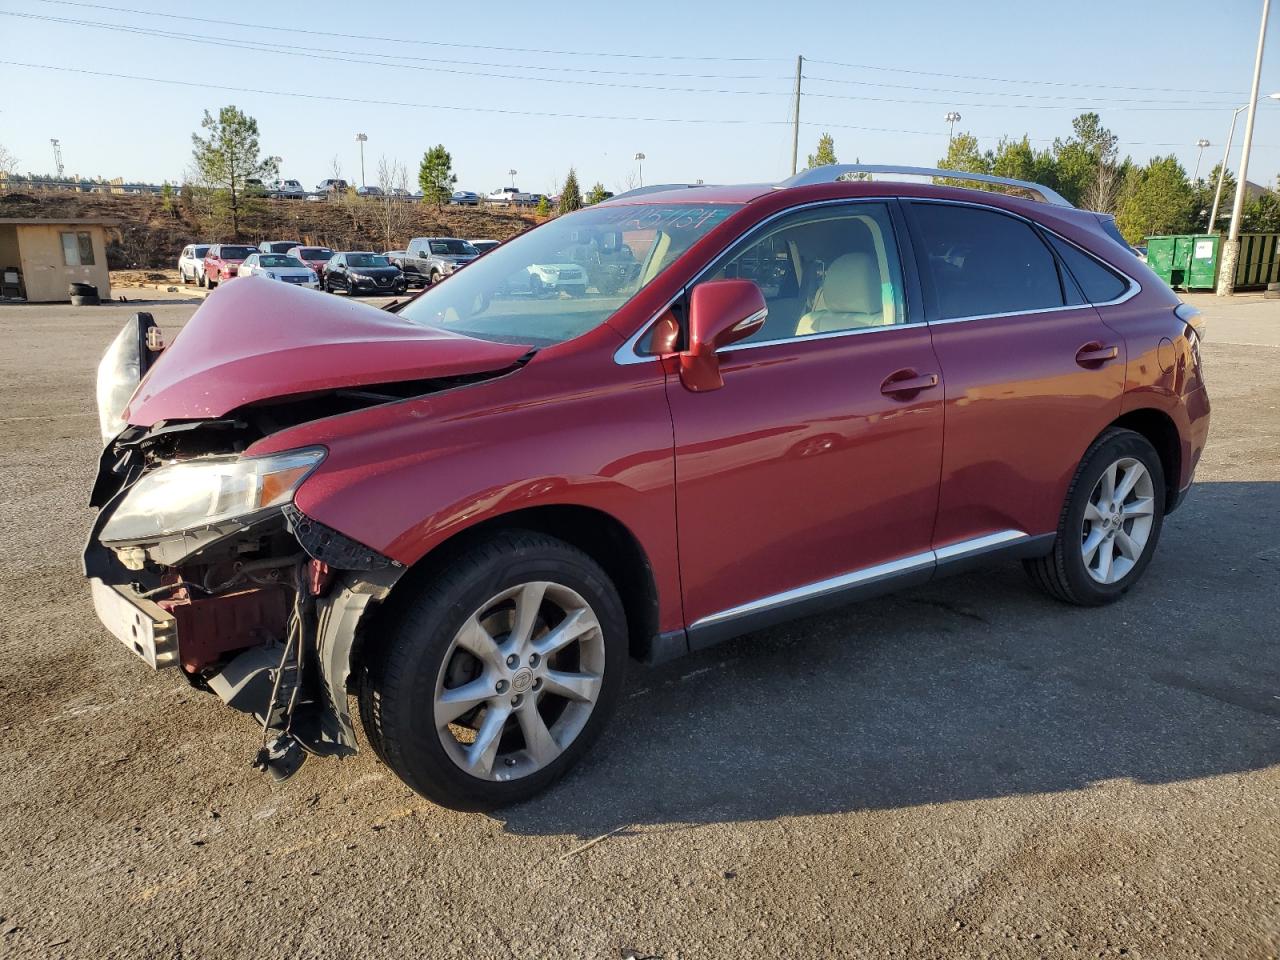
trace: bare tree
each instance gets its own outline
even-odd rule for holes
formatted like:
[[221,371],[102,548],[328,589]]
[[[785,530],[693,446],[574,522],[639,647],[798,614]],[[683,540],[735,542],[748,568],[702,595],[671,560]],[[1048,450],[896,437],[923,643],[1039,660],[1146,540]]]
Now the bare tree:
[[1112,214],[1117,212],[1123,180],[1118,167],[1114,162],[1103,160],[1097,164],[1095,176],[1086,184],[1081,195],[1081,204],[1086,209],[1098,212]]
[[1,144],[0,146],[0,176],[7,178],[16,175],[18,163],[17,157]]
[[378,163],[378,182],[384,196],[379,198],[377,220],[382,237],[384,250],[394,249],[403,243],[413,221],[413,204],[408,187],[409,180],[406,168],[397,161],[391,161],[383,154]]

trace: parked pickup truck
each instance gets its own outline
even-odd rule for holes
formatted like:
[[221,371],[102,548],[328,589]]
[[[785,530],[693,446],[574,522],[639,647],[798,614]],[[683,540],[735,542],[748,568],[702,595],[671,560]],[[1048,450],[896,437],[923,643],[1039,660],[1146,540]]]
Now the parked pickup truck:
[[536,205],[538,199],[536,195],[521,191],[514,187],[501,187],[486,195],[486,204],[497,206],[529,206]]
[[412,239],[404,253],[394,251],[388,255],[395,265],[399,266],[411,286],[427,286],[438,282],[478,257],[479,253],[467,240],[447,237],[421,237]]

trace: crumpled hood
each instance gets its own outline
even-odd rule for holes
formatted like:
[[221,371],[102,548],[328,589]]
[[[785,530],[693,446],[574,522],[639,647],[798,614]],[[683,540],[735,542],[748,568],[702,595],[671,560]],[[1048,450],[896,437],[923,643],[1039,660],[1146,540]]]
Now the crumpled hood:
[[377,308],[258,277],[245,277],[219,288],[208,297],[148,372],[129,403],[126,418],[131,425],[150,426],[161,420],[217,418],[249,403],[329,389],[482,373],[508,368],[531,350],[530,346],[494,343],[413,324]]

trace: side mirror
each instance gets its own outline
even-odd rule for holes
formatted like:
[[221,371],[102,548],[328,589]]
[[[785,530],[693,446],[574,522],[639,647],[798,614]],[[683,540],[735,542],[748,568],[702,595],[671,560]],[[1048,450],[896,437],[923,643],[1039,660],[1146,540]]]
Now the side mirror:
[[695,286],[690,297],[689,316],[689,348],[679,355],[681,382],[688,389],[697,393],[723,387],[717,351],[756,333],[764,323],[768,311],[763,295],[755,283],[747,280],[726,279],[705,282]]

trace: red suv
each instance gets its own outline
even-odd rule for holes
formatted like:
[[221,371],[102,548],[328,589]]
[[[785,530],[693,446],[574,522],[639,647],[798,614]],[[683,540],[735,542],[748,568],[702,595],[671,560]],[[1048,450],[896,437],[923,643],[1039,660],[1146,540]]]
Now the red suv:
[[199,286],[213,288],[224,281],[236,278],[238,267],[252,254],[258,252],[256,247],[246,245],[216,244],[208,248],[204,261],[204,269],[200,277]]
[[[627,660],[662,661],[780,621],[992,561],[1021,558],[1035,583],[1063,602],[1111,603],[1137,583],[1152,558],[1164,518],[1186,494],[1206,439],[1210,409],[1201,377],[1198,317],[1122,245],[1109,218],[1072,208],[1045,187],[999,180],[1022,197],[932,184],[835,179],[887,168],[832,167],[808,171],[779,185],[647,188],[547,222],[391,312],[248,277],[211,296],[163,353],[145,314],[124,329],[99,368],[104,453],[92,500],[100,509],[84,558],[98,614],[113,633],[154,667],[177,665],[192,683],[257,716],[264,730],[260,765],[286,775],[306,753],[346,754],[358,746],[347,695],[355,693],[369,744],[413,789],[452,808],[489,808],[531,796],[561,774],[587,750],[621,697]],[[615,283],[548,295],[528,278],[594,261],[635,264]]]

